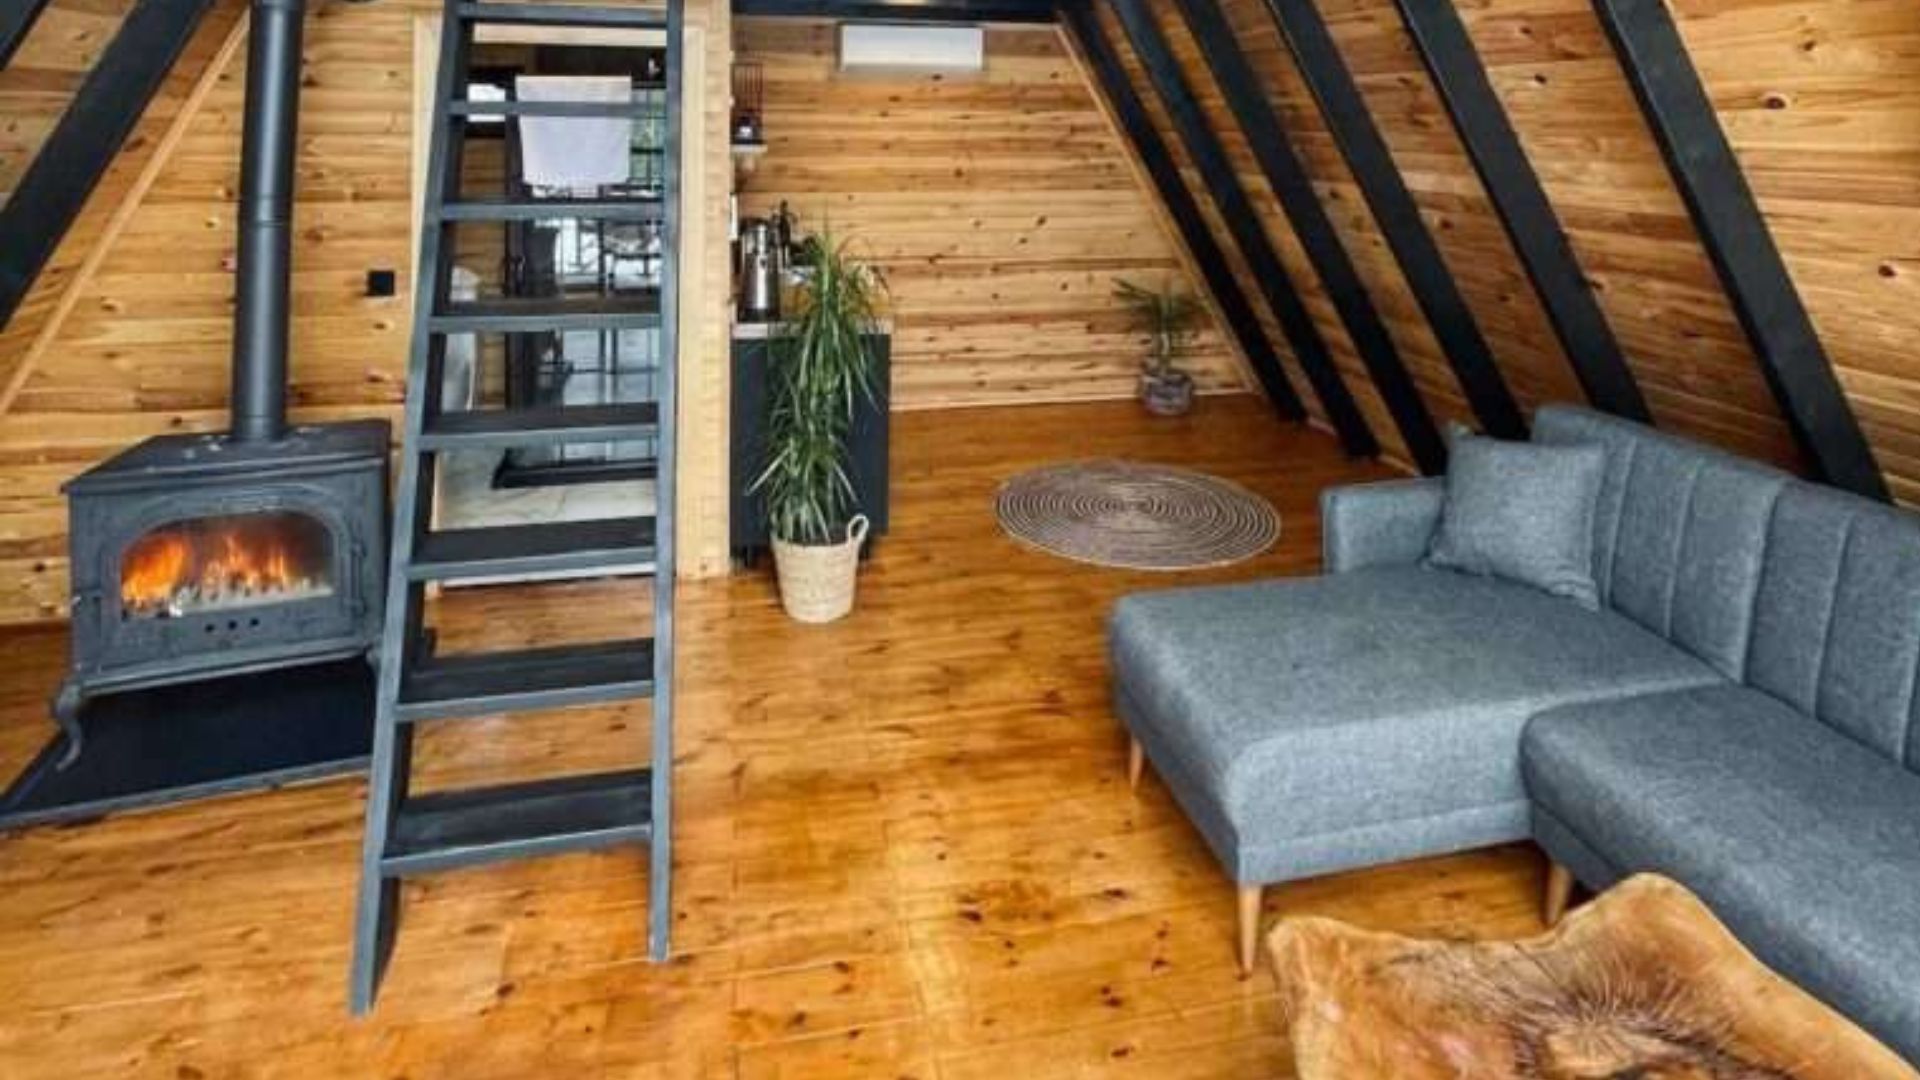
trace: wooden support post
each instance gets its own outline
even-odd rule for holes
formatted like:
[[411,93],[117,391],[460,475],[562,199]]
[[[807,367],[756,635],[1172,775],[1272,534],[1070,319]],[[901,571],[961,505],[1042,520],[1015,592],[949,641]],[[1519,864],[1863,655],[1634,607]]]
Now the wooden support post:
[[1240,885],[1237,892],[1238,950],[1239,969],[1244,976],[1252,974],[1256,960],[1264,887],[1259,885]]
[[1571,872],[1555,861],[1549,865],[1544,901],[1543,916],[1546,923],[1550,928],[1558,924],[1568,908],[1575,882]]

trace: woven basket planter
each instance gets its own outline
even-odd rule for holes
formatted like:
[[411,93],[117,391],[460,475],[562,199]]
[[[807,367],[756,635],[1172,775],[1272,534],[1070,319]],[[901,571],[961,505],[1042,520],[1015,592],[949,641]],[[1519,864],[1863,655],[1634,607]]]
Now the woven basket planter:
[[869,531],[869,520],[860,514],[849,523],[847,539],[840,544],[826,545],[794,544],[775,537],[772,542],[782,605],[791,618],[804,623],[829,623],[849,614],[854,601],[860,552]]

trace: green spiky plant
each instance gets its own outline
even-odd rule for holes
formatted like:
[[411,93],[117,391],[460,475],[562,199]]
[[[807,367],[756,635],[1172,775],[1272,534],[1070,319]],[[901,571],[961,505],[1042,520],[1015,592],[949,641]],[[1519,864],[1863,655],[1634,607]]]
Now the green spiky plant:
[[1150,335],[1149,352],[1143,364],[1143,373],[1150,378],[1161,380],[1170,379],[1181,373],[1177,363],[1190,347],[1195,334],[1201,307],[1193,294],[1178,291],[1169,280],[1158,289],[1151,289],[1124,279],[1115,279],[1114,296],[1132,313],[1137,328]]
[[847,241],[837,240],[828,227],[806,241],[797,264],[809,277],[785,330],[770,341],[769,398],[765,465],[752,487],[764,496],[772,535],[793,544],[822,545],[844,542],[851,517],[857,512],[855,492],[847,470],[847,438],[857,404],[874,399],[877,358],[870,336],[887,290],[879,270],[850,255]]

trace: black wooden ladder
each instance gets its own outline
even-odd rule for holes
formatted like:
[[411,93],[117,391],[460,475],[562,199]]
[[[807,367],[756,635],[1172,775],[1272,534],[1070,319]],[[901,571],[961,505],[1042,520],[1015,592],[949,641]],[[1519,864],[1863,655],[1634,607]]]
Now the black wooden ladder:
[[[402,878],[477,864],[625,844],[645,844],[650,850],[650,954],[665,959],[670,925],[674,442],[682,31],[682,0],[668,0],[664,10],[448,1],[443,25],[422,224],[417,299],[388,587],[350,997],[354,1013],[370,1009],[393,945]],[[482,23],[664,30],[666,55],[664,192],[656,199],[529,201],[467,199],[459,180],[470,117],[638,115],[644,106],[619,103],[470,102],[466,99],[474,28]],[[438,530],[432,527],[438,456],[453,451],[649,438],[659,447],[654,516]],[[646,697],[652,698],[651,764],[614,772],[424,794],[409,787],[415,732],[422,723]],[[438,655],[423,607],[430,583],[563,571],[630,572],[650,564],[653,577],[652,634],[633,639],[479,654]],[[460,223],[525,220],[531,217],[661,222],[662,256],[658,297],[451,300],[453,233]],[[661,357],[654,401],[456,412],[444,409],[442,387],[449,334],[658,329]]]

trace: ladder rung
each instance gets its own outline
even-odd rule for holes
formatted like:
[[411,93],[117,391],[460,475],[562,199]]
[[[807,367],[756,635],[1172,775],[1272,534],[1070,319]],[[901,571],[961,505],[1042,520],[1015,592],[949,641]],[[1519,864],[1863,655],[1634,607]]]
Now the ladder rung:
[[493,101],[461,99],[447,102],[449,116],[489,118],[510,117],[587,118],[651,117],[660,115],[659,105],[644,102],[590,101],[527,101],[515,100]]
[[665,11],[628,7],[592,7],[562,4],[488,3],[468,3],[458,4],[458,16],[462,19],[480,23],[554,25],[666,29]]
[[661,200],[650,198],[635,199],[482,199],[453,202],[440,207],[439,216],[442,221],[515,221],[563,219],[611,221],[652,221],[664,218],[664,208]]
[[563,406],[447,412],[429,418],[416,444],[419,450],[430,452],[631,440],[649,437],[657,433],[658,407],[653,401],[605,405]]
[[499,297],[480,300],[448,302],[429,319],[428,331],[441,334],[493,332],[516,333],[643,329],[658,327],[660,320],[658,296],[650,293],[631,296],[576,298],[550,297]]
[[426,534],[415,547],[408,577],[415,581],[472,579],[480,577],[628,567],[651,563],[655,557],[655,520],[651,516],[443,530]]
[[631,770],[429,794],[409,798],[396,810],[390,839],[380,863],[382,874],[391,877],[434,872],[504,860],[564,853],[648,840],[651,833],[651,770]]
[[618,483],[658,479],[658,458],[650,455],[627,455],[623,453],[617,457],[572,459],[563,457],[548,461],[529,463],[502,462],[495,470],[492,481],[497,489],[518,489],[567,486],[590,483]]
[[524,710],[547,709],[651,696],[653,686],[653,646],[650,638],[639,638],[568,646],[428,658],[403,674],[395,715],[400,722],[490,715]]

